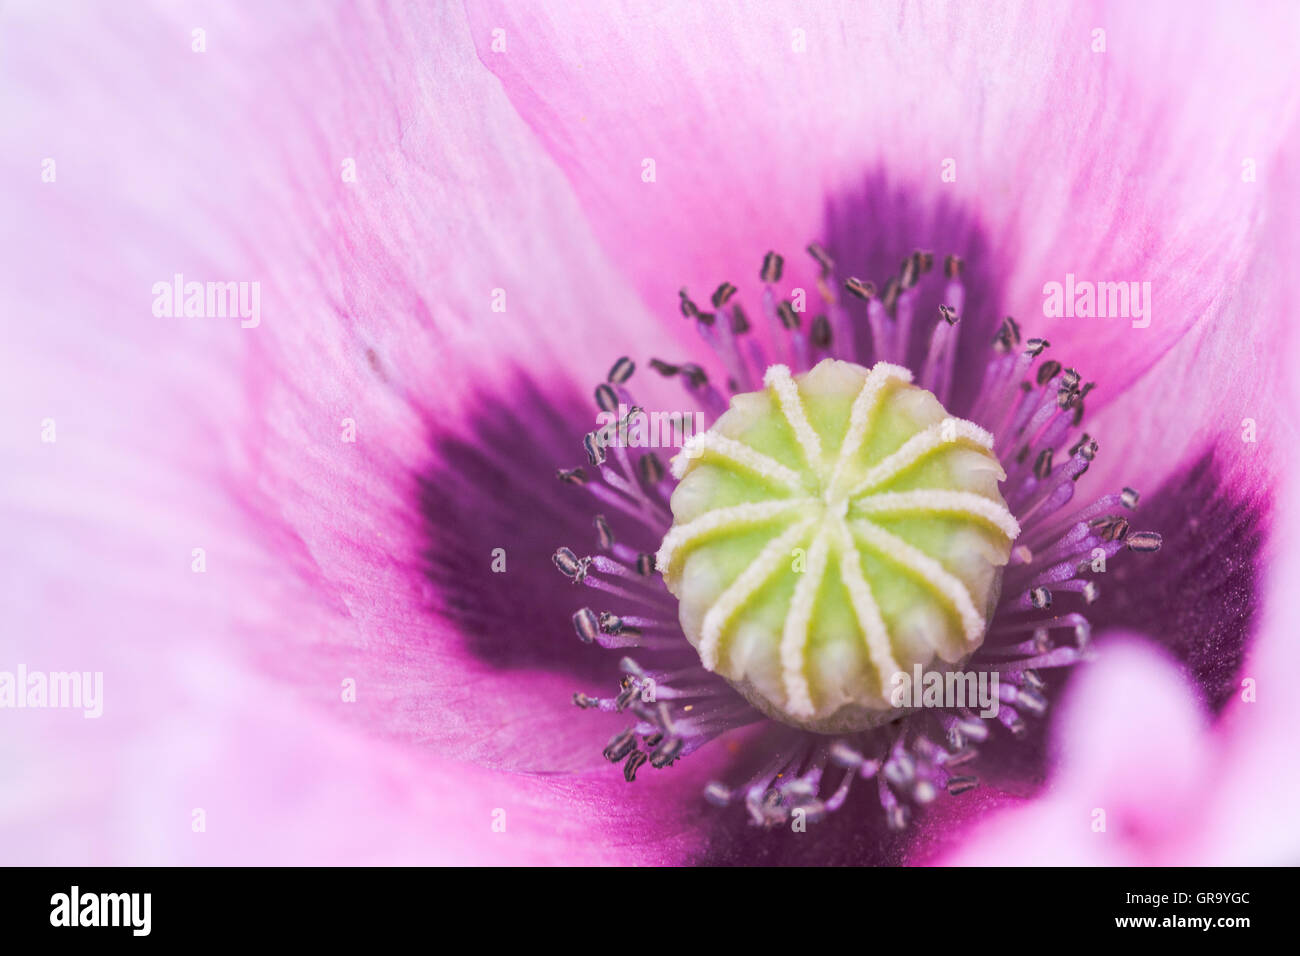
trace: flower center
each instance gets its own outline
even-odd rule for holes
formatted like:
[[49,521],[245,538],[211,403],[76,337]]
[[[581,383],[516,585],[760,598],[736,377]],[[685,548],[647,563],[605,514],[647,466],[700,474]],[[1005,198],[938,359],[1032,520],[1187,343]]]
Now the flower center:
[[992,436],[972,423],[948,416],[934,395],[912,384],[909,370],[882,362],[871,369],[829,358],[796,379],[783,364],[767,369],[763,391],[738,394],[712,428],[689,441],[672,465],[679,483],[671,498],[673,522],[655,561],[679,606],[679,622],[705,668],[721,675],[763,713],[786,724],[821,733],[842,733],[877,726],[901,715],[890,703],[893,676],[918,666],[941,669],[959,666],[981,645],[1018,527],[997,489],[1005,474],[992,451]]
[[[589,466],[558,470],[560,481],[585,488],[631,535],[620,541],[603,513],[594,516],[599,553],[584,557],[563,546],[552,557],[566,579],[620,611],[582,606],[571,619],[579,640],[623,653],[618,693],[608,698],[574,694],[577,707],[627,714],[629,722],[602,751],[632,781],[641,767],[666,768],[733,730],[758,724],[754,737],[730,747],[746,754],[731,782],[711,781],[703,795],[714,806],[742,804],[756,826],[817,819],[844,806],[855,780],[870,781],[889,828],[905,829],[915,807],[975,788],[979,778],[968,770],[980,743],[1002,729],[1019,738],[1048,705],[1041,669],[1071,667],[1088,658],[1091,625],[1084,610],[1099,598],[1097,578],[1122,549],[1145,554],[1160,549],[1160,535],[1129,529],[1140,495],[1128,486],[1079,505],[1074,492],[1099,449],[1087,432],[1075,436],[1092,384],[1045,354],[1047,340],[1022,337],[1015,320],[1004,317],[988,354],[969,353],[966,361],[984,364],[978,394],[965,406],[966,422],[945,414],[956,383],[957,329],[965,300],[960,258],[946,258],[938,316],[921,317],[917,304],[934,256],[914,251],[877,295],[874,283],[838,276],[827,252],[815,242],[807,248],[821,270],[818,285],[827,311],[804,329],[793,304],[778,297],[784,259],[773,251],[763,259],[759,303],[772,338],[765,344],[748,318],[735,285],[724,281],[709,299],[716,312],[702,312],[682,289],[681,312],[693,322],[727,376],[719,388],[696,362],[649,361],[659,375],[678,379],[697,406],[719,421],[681,451],[670,475],[652,450],[635,459],[609,426],[584,436]],[[996,707],[976,709],[960,696],[904,716],[885,696],[892,675],[919,666],[932,671],[959,667],[998,676]],[[635,365],[621,357],[596,389],[597,407],[637,406],[627,385]],[[912,373],[901,367],[924,341],[925,357]],[[847,309],[834,290],[839,284],[858,303]],[[853,361],[865,355],[878,363],[869,370]]]

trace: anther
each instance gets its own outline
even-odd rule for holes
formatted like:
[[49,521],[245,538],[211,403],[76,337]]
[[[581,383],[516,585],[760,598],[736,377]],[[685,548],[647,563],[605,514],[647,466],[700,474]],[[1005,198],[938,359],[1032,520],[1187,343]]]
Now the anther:
[[672,377],[678,374],[681,370],[679,366],[652,357],[650,364],[653,369],[664,377]]
[[575,629],[580,639],[585,643],[593,643],[598,635],[600,628],[596,614],[591,608],[585,607],[574,613],[572,619]]
[[1015,691],[1015,702],[1035,716],[1041,716],[1047,711],[1047,700],[1035,690],[1026,688],[1020,688]]
[[649,758],[652,766],[656,769],[660,769],[672,763],[680,755],[685,743],[680,737],[667,737],[655,749]]
[[962,259],[955,255],[948,255],[945,260],[944,267],[945,277],[949,279],[957,278],[962,272],[964,268],[964,263]]
[[704,789],[703,795],[705,800],[711,805],[717,807],[726,807],[731,801],[732,797],[732,793],[730,789],[720,782],[715,781],[709,783]]
[[971,775],[962,775],[949,778],[946,785],[947,792],[951,795],[956,796],[974,789],[978,784],[978,777]]
[[810,336],[811,341],[814,346],[824,349],[830,347],[832,336],[831,326],[826,315],[819,315],[812,321]]
[[1123,487],[1120,497],[1121,503],[1125,508],[1132,510],[1136,509],[1139,501],[1140,495],[1138,491],[1130,487]]
[[978,743],[988,739],[989,731],[986,725],[980,720],[974,718],[958,721],[954,729],[962,736]]
[[1052,469],[1053,451],[1051,448],[1045,448],[1040,452],[1035,461],[1033,469],[1033,473],[1036,478],[1040,480],[1046,479],[1050,474]]
[[575,692],[573,696],[573,701],[574,705],[582,709],[591,709],[599,706],[598,700],[580,692]]
[[1038,367],[1036,378],[1040,386],[1047,384],[1050,381],[1060,372],[1062,367],[1060,362],[1055,360],[1048,360]]
[[624,630],[624,625],[621,618],[609,611],[602,611],[599,615],[599,630],[607,634],[616,635],[620,633]]
[[629,755],[624,765],[624,776],[628,783],[634,782],[636,772],[648,759],[647,755],[643,752],[638,750]]
[[994,340],[994,347],[997,352],[1008,352],[1019,346],[1021,335],[1018,323],[1011,316],[1005,316]]
[[1029,595],[1031,605],[1036,609],[1044,609],[1050,607],[1052,603],[1052,595],[1050,590],[1044,587],[1038,587],[1031,590]]
[[855,770],[861,766],[865,759],[861,753],[842,740],[836,740],[832,745],[829,751],[829,757],[832,762],[845,769]]
[[764,257],[760,277],[764,283],[771,284],[781,281],[783,269],[783,258],[774,251],[769,251]]
[[732,314],[731,328],[734,334],[739,335],[747,333],[750,329],[751,325],[740,304],[738,303],[733,307]]
[[592,466],[600,466],[606,459],[605,448],[598,434],[594,432],[589,432],[584,436],[583,447]]
[[939,312],[942,319],[950,326],[955,325],[959,318],[955,310],[946,305],[939,305]]
[[603,756],[611,762],[618,762],[636,749],[636,736],[633,728],[627,728],[614,736],[607,745],[603,752]]
[[[640,688],[636,682],[631,680],[625,680],[621,690],[615,700],[615,707],[618,712],[622,712],[632,705],[637,705],[640,697]],[[634,713],[638,712],[638,706],[633,706]]]
[[607,379],[611,384],[624,384],[631,378],[635,368],[635,363],[629,358],[625,356],[619,358],[610,369]]
[[874,284],[869,281],[864,281],[854,277],[846,279],[844,284],[847,291],[856,297],[864,301],[872,299],[876,296],[876,289]]
[[1162,536],[1155,532],[1137,532],[1128,536],[1126,543],[1127,547],[1132,551],[1140,553],[1152,553],[1158,551],[1162,544]]
[[815,242],[807,246],[806,250],[817,262],[821,268],[821,272],[823,276],[828,275],[833,269],[834,263],[824,248],[819,244]]
[[601,514],[597,514],[594,519],[594,524],[597,530],[597,538],[599,546],[602,550],[609,551],[613,549],[615,539],[612,531],[605,517]]
[[590,561],[590,557],[580,559],[568,547],[562,547],[555,552],[553,560],[558,569],[566,576],[576,583],[581,581],[585,578]]
[[919,254],[914,253],[901,262],[898,277],[898,282],[904,292],[916,284],[920,274],[919,261]]
[[886,282],[881,295],[881,302],[887,313],[892,316],[894,312],[900,292],[900,285],[897,277],[892,277]]
[[640,457],[637,464],[639,475],[645,485],[654,486],[664,479],[665,472],[664,466],[658,456],[652,452],[647,452]]
[[1099,596],[1099,589],[1094,581],[1086,581],[1082,591],[1082,596],[1086,604],[1093,604]]
[[655,555],[648,553],[639,553],[636,562],[637,572],[643,576],[650,576],[656,569]]
[[1108,515],[1091,520],[1088,525],[1096,530],[1097,534],[1105,541],[1115,541],[1123,538],[1129,529],[1129,523],[1127,519],[1118,515]]
[[1034,357],[1041,355],[1044,350],[1051,345],[1046,339],[1040,338],[1032,338],[1026,341],[1026,353]]
[[595,390],[595,398],[597,406],[603,411],[612,413],[617,411],[619,402],[617,394],[611,385],[602,383]]
[[703,368],[693,363],[686,363],[681,366],[680,371],[688,380],[692,386],[697,388],[707,384],[708,378]]
[[562,482],[579,486],[585,485],[588,479],[584,470],[580,466],[572,469],[557,469],[556,476]]
[[684,317],[694,319],[699,318],[701,314],[698,308],[689,295],[686,288],[679,289],[679,307]]
[[714,292],[711,297],[711,302],[715,309],[722,309],[737,291],[737,287],[731,283],[724,281]]
[[788,330],[797,330],[800,326],[800,320],[791,303],[787,301],[782,301],[777,308],[778,315],[784,328]]

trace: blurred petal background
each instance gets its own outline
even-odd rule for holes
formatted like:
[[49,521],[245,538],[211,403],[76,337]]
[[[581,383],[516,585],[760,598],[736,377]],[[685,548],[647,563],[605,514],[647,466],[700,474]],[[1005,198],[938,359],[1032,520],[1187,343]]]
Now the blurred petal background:
[[[54,710],[0,710],[0,853],[8,863],[648,863],[727,860],[760,832],[728,833],[698,794],[713,767],[699,760],[627,785],[598,758],[610,726],[572,711],[570,693],[603,672],[574,645],[548,556],[560,531],[587,521],[553,486],[553,468],[576,461],[589,388],[618,356],[690,355],[699,345],[676,311],[676,290],[752,275],[767,248],[795,253],[817,237],[894,261],[918,245],[968,256],[986,321],[1009,312],[1099,383],[1087,425],[1104,447],[1087,480],[1103,488],[1139,481],[1164,525],[1163,575],[1115,577],[1101,662],[1073,679],[1031,796],[992,794],[934,813],[902,855],[915,862],[1274,862],[1300,859],[1300,828],[1285,811],[1300,790],[1284,754],[1297,707],[1284,681],[1296,668],[1285,603],[1296,579],[1294,270],[1296,238],[1297,15],[1292,5],[1172,4],[650,4],[338,3],[303,8],[254,3],[10,5],[0,13],[4,348],[0,670],[103,671],[104,716]],[[1066,275],[1151,281],[1153,324],[1041,318],[1043,284]],[[154,316],[152,287],[174,277],[260,283],[262,321]],[[1113,807],[1108,838],[1088,828],[1096,806]],[[495,547],[510,555],[504,577],[486,571]],[[1257,702],[1240,701],[1241,679],[1257,682]]]

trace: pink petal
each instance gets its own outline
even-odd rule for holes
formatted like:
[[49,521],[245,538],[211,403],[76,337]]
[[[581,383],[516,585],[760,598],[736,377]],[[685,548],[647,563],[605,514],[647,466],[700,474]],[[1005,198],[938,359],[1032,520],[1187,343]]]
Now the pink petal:
[[[610,324],[637,307],[612,276],[558,173],[530,152],[531,136],[478,65],[455,11],[404,14],[402,24],[351,11],[303,16],[256,5],[211,13],[206,54],[191,53],[191,14],[171,13],[104,25],[15,13],[4,35],[5,172],[12,185],[4,312],[11,316],[0,393],[6,403],[4,535],[8,668],[105,672],[107,704],[99,722],[63,712],[31,712],[5,726],[3,744],[30,778],[7,793],[0,818],[17,858],[42,860],[40,846],[66,831],[62,861],[187,860],[189,806],[206,806],[241,834],[210,852],[242,860],[345,859],[349,847],[314,844],[360,815],[354,850],[377,861],[444,853],[442,840],[514,792],[527,821],[515,859],[556,859],[580,830],[599,856],[649,803],[673,807],[675,784],[697,802],[698,782],[676,774],[635,789],[600,765],[598,782],[573,790],[526,776],[493,776],[453,760],[518,770],[594,769],[606,729],[594,714],[576,735],[571,671],[506,669],[474,652],[440,614],[427,563],[431,518],[421,512],[420,480],[441,464],[433,440],[472,435],[471,400],[517,363],[559,382],[602,374],[612,356],[604,341],[585,349],[564,317],[592,313]],[[261,325],[244,330],[236,320],[153,317],[152,285],[173,276],[261,282]],[[623,860],[682,852],[683,813],[646,826]],[[444,849],[462,860],[500,845],[486,829]],[[460,787],[471,809],[446,812],[446,830],[428,822]],[[561,616],[538,639],[577,644]],[[102,770],[103,782],[76,799],[88,765]],[[483,565],[509,540],[472,542]],[[340,181],[343,158],[357,159],[358,183]],[[57,181],[40,182],[42,157],[57,159]],[[493,289],[507,289],[509,312],[491,312]],[[356,421],[357,443],[341,442],[343,418]],[[343,680],[357,681],[356,704],[340,701]],[[206,573],[192,573],[193,548],[205,549]],[[56,421],[57,443],[41,442],[44,419]],[[561,804],[582,817],[545,823]],[[155,823],[177,812],[181,837]],[[555,461],[532,479],[550,486]]]
[[1113,638],[1099,646],[1100,660],[1078,676],[1056,721],[1061,768],[1042,795],[1025,807],[998,814],[975,826],[960,849],[941,858],[942,863],[960,865],[1145,865],[1177,860],[1186,834],[1202,823],[1202,782],[1210,766],[1204,719],[1186,685],[1166,658],[1147,644],[1132,638]]
[[[230,642],[265,670],[330,700],[344,670],[367,687],[352,714],[385,734],[502,766],[551,768],[589,764],[598,748],[573,737],[572,675],[506,671],[467,650],[460,634],[440,621],[424,555],[440,517],[421,514],[419,480],[444,465],[433,439],[474,438],[471,397],[503,388],[515,364],[555,382],[570,376],[585,390],[638,335],[575,339],[571,317],[597,314],[610,328],[636,305],[611,274],[558,173],[535,153],[531,135],[478,64],[456,11],[403,13],[401,23],[349,10],[303,17],[255,4],[207,19],[207,53],[191,52],[192,15],[176,12],[98,27],[79,19],[13,18],[4,40],[13,120],[3,132],[16,198],[5,313],[32,317],[14,329],[4,389],[23,466],[10,501],[23,511],[63,517],[66,545],[114,553],[146,582],[144,567],[188,572],[190,548],[204,545],[231,609]],[[152,285],[179,272],[198,280],[241,278],[262,283],[262,324],[242,330],[238,321],[152,317]],[[24,568],[23,581],[73,586],[79,568]],[[536,701],[530,721],[504,721],[500,701]],[[483,568],[504,538],[466,542]],[[44,418],[56,418],[61,442],[54,449],[37,443]],[[548,485],[559,460],[518,480]],[[56,183],[40,182],[41,158],[58,161]],[[341,163],[356,159],[358,182],[342,182]],[[356,422],[356,444],[341,442],[344,418]],[[490,310],[496,288],[507,292],[507,313]],[[553,641],[570,640],[563,618],[553,618]],[[577,458],[582,421],[562,453]],[[11,532],[31,542],[31,518]],[[229,495],[242,511],[217,510]],[[515,555],[516,576],[533,555]]]
[[[1286,864],[1300,856],[1300,831],[1293,814],[1300,787],[1294,759],[1294,729],[1300,719],[1300,705],[1286,683],[1300,665],[1300,652],[1295,641],[1291,594],[1300,569],[1300,483],[1291,475],[1276,532],[1278,558],[1265,574],[1268,599],[1263,625],[1243,667],[1235,677],[1232,701],[1215,725],[1208,727],[1195,692],[1145,644],[1103,643],[1101,660],[1078,677],[1068,704],[1054,720],[1061,769],[1040,798],[1025,808],[1000,815],[977,828],[959,850],[937,858],[943,863],[1158,864],[1179,865]],[[1098,807],[1108,810],[1108,831],[1102,835],[1080,825],[1080,820]]]
[[[1300,98],[1286,67],[1295,11],[1277,9],[1249,18],[1226,6],[1207,6],[1186,17],[1179,5],[798,5],[659,4],[628,18],[605,17],[594,3],[557,6],[471,5],[471,31],[483,62],[500,77],[512,103],[565,171],[600,238],[653,308],[667,318],[682,284],[702,295],[724,279],[753,287],[761,254],[772,247],[790,255],[789,286],[812,287],[811,263],[798,253],[810,239],[825,239],[830,218],[847,214],[859,233],[893,249],[893,264],[919,243],[974,256],[994,275],[995,294],[975,323],[1011,312],[1031,334],[1047,334],[1058,358],[1099,383],[1089,408],[1107,407],[1192,331],[1196,333],[1151,378],[1147,396],[1115,410],[1144,456],[1127,464],[1150,484],[1170,473],[1182,448],[1212,426],[1200,384],[1234,385],[1234,404],[1267,408],[1267,382],[1277,366],[1263,351],[1281,321],[1284,269],[1259,227],[1295,197],[1283,174]],[[1150,327],[1136,330],[1127,319],[1045,319],[1043,285],[1069,273],[1090,281],[1150,281],[1155,311]],[[898,189],[911,200],[911,216],[852,220],[864,182],[876,193]],[[934,236],[930,225],[948,205],[963,209],[964,230]],[[939,165],[949,156],[957,161],[957,182],[941,182]],[[1242,374],[1251,354],[1266,361],[1261,375]],[[1246,158],[1254,160],[1258,182],[1241,181]],[[1106,30],[1104,54],[1091,51],[1096,28]],[[655,161],[655,182],[641,178],[645,159]],[[1220,346],[1202,372],[1211,342]]]
[[[1259,638],[1237,677],[1234,696],[1218,730],[1222,758],[1215,768],[1215,786],[1206,793],[1206,814],[1215,824],[1200,835],[1189,856],[1218,864],[1291,864],[1300,858],[1300,826],[1296,825],[1295,808],[1300,796],[1300,774],[1295,761],[1295,729],[1300,721],[1300,705],[1288,682],[1300,669],[1300,646],[1295,639],[1294,588],[1300,577],[1300,483],[1293,472],[1276,534],[1280,555],[1267,574],[1271,597]],[[1290,401],[1300,400],[1300,394],[1293,390]]]

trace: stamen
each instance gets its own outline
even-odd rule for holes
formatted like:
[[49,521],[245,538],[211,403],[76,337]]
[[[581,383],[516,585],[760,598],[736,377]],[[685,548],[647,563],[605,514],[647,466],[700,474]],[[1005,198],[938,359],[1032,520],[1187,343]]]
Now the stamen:
[[[934,255],[914,250],[883,283],[836,275],[834,258],[816,242],[808,244],[825,308],[807,322],[778,291],[785,260],[774,250],[763,258],[757,307],[771,327],[775,352],[753,330],[742,291],[725,280],[708,297],[712,312],[703,311],[683,287],[678,305],[726,374],[724,393],[697,362],[649,360],[657,374],[680,381],[691,399],[715,420],[727,413],[729,393],[764,391],[788,430],[789,454],[716,428],[694,435],[668,468],[654,452],[629,450],[622,436],[631,415],[583,437],[587,466],[556,470],[558,480],[593,495],[596,554],[584,557],[563,546],[552,560],[569,581],[604,595],[610,605],[575,609],[571,625],[583,645],[635,649],[643,664],[624,657],[616,696],[573,695],[576,707],[628,714],[632,723],[609,742],[605,754],[631,782],[642,767],[665,768],[733,729],[760,722],[766,727],[753,741],[759,769],[738,785],[711,782],[703,797],[715,807],[742,803],[755,825],[781,826],[798,810],[811,822],[846,806],[854,778],[876,779],[876,799],[889,827],[899,829],[942,792],[955,797],[978,786],[978,776],[963,770],[992,732],[1022,736],[1049,705],[1040,669],[1072,666],[1090,657],[1091,626],[1084,612],[1101,594],[1092,572],[1096,560],[1159,551],[1161,535],[1130,528],[1140,496],[1132,487],[1074,506],[1074,491],[1099,449],[1092,436],[1077,433],[1092,384],[1057,358],[1046,358],[1047,340],[1023,337],[1019,323],[1006,316],[995,333],[977,396],[962,412],[877,450],[869,439],[889,391],[912,382],[907,360],[920,349],[916,382],[948,407],[965,302],[961,259],[949,255],[933,280]],[[904,671],[873,583],[881,567],[901,569],[910,583],[960,621],[959,639],[977,641],[956,657],[968,669],[1000,674],[997,715],[986,719],[967,707],[892,713],[892,723],[818,731],[787,718],[818,707],[819,675],[812,662],[818,596],[824,587],[841,587],[860,636],[854,654],[877,675]],[[778,640],[782,706],[758,707],[711,670],[728,661],[731,627],[789,566],[796,550],[803,549]],[[1001,600],[988,622],[968,584],[890,525],[918,512],[1008,538]],[[698,650],[681,631],[678,603],[664,585],[679,578],[695,549],[761,531],[739,572],[699,615]],[[819,358],[878,363],[853,401],[841,435],[826,436],[794,379]],[[966,488],[915,488],[934,455],[995,452],[1005,473],[1005,505]],[[675,479],[702,495],[692,466],[700,461],[728,474],[750,491],[675,528],[666,506]],[[627,389],[636,363],[622,356],[594,388],[596,406],[606,414],[637,406]],[[921,289],[941,281],[938,311],[918,317]],[[838,288],[866,305],[866,322],[855,324],[837,297]],[[913,342],[912,323],[923,321],[920,342]]]
[[1140,553],[1152,553],[1158,551],[1162,544],[1162,536],[1155,532],[1138,532],[1129,535],[1126,540],[1127,547],[1132,551]]
[[765,254],[760,275],[762,282],[769,285],[780,281],[783,269],[783,258],[772,250]]

